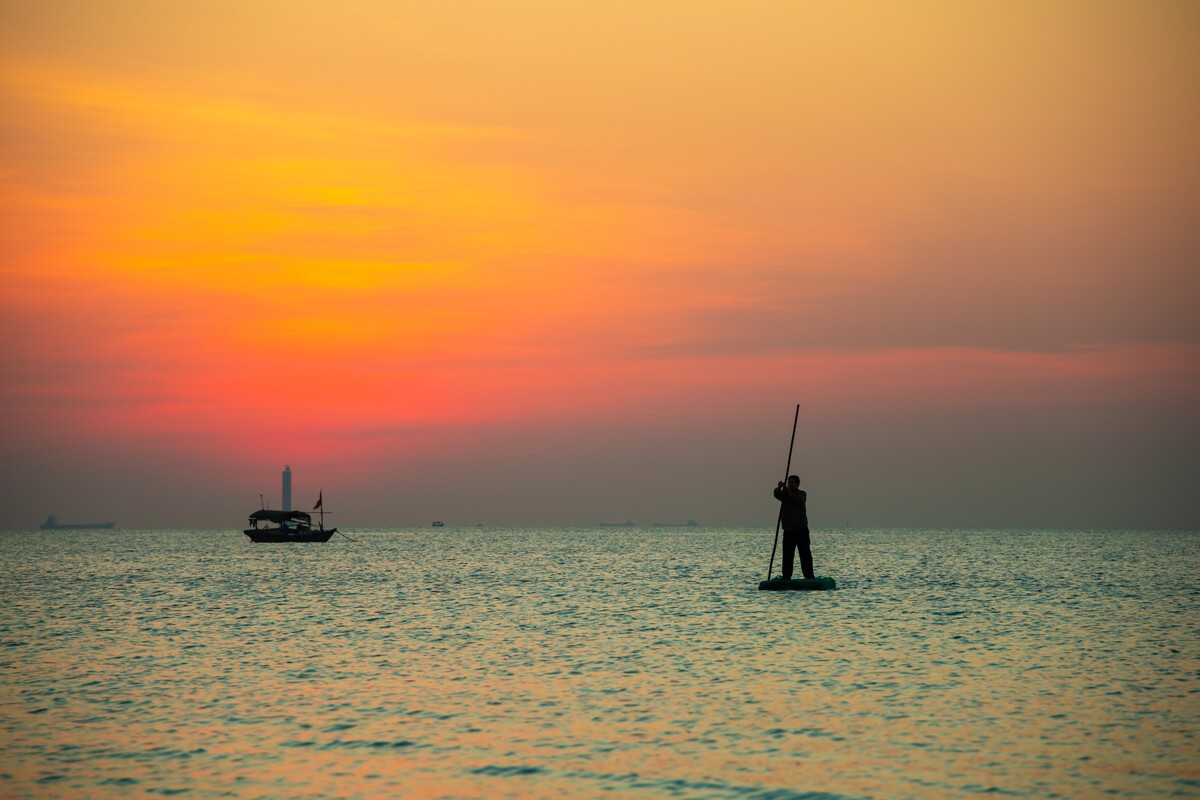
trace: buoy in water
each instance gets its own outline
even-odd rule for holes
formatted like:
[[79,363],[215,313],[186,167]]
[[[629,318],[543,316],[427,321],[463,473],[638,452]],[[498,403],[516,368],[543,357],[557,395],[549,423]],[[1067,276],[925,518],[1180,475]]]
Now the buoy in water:
[[812,579],[794,579],[775,578],[760,582],[758,590],[775,590],[779,591],[794,590],[836,590],[836,581],[831,577],[820,576]]

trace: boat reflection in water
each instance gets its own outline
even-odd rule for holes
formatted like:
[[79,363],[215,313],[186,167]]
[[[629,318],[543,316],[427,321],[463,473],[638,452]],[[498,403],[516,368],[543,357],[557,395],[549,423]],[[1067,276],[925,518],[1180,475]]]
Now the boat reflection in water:
[[243,531],[253,542],[326,542],[337,532],[337,528],[323,529],[323,518],[316,529],[312,527],[312,518],[310,514],[302,511],[289,511],[261,509],[252,513],[249,518],[249,527]]

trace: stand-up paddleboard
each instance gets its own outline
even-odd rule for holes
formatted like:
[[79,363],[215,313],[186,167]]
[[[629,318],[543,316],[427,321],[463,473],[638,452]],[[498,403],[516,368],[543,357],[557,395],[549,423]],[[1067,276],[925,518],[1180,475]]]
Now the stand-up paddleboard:
[[831,577],[820,576],[812,579],[786,579],[778,577],[770,580],[760,581],[759,590],[775,590],[779,591],[796,590],[836,590],[836,581]]

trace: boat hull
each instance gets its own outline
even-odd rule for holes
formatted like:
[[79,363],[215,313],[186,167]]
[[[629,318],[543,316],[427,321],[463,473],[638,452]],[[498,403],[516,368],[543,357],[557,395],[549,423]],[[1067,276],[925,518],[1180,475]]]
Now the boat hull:
[[334,528],[327,530],[305,530],[301,531],[270,529],[247,529],[243,532],[254,542],[274,543],[293,542],[327,542],[338,529]]

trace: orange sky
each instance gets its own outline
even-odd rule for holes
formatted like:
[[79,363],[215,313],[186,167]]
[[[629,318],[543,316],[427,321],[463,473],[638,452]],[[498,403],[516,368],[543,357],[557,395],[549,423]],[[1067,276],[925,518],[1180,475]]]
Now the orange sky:
[[458,522],[554,523],[697,518],[713,524],[770,524],[773,512],[759,495],[780,476],[793,405],[805,410],[801,464],[829,523],[1200,526],[1200,512],[1183,496],[1199,477],[1200,327],[1195,309],[1200,283],[1200,7],[1188,2],[444,2],[215,2],[188,6],[147,2],[8,2],[0,6],[0,291],[4,470],[25,503],[9,524],[20,528],[47,515],[118,517],[122,525],[236,525],[260,492],[277,497],[278,471],[290,462],[301,492],[321,486],[360,524],[417,524],[462,513]]

